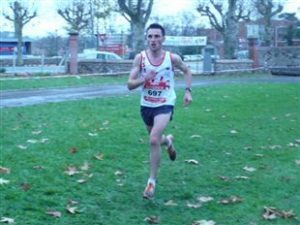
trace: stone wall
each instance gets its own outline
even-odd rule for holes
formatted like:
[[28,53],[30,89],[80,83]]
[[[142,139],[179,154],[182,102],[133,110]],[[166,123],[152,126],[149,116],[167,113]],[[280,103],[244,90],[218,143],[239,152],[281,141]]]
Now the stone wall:
[[[132,60],[113,61],[102,62],[96,59],[91,59],[89,60],[82,60],[78,61],[78,73],[80,74],[84,74],[103,73],[113,73],[128,72],[131,70],[132,66]],[[69,66],[69,62],[68,65],[68,72],[70,71]]]
[[252,60],[245,59],[241,59],[227,60],[224,59],[220,60],[216,60],[214,67],[215,73],[224,72],[234,72],[247,71],[252,70],[252,66],[253,62]]
[[[61,61],[61,57],[57,57],[59,58],[44,58],[43,60],[40,58],[24,58],[23,60],[23,64],[27,66],[32,66],[45,64],[43,65],[58,65]],[[0,67],[9,67],[13,66],[13,58],[8,58],[10,59],[0,59]]]
[[260,66],[265,67],[287,67],[285,66],[292,67],[300,67],[300,47],[293,46],[291,47],[280,47],[274,48],[276,47],[266,48],[268,47],[258,49],[259,61]]

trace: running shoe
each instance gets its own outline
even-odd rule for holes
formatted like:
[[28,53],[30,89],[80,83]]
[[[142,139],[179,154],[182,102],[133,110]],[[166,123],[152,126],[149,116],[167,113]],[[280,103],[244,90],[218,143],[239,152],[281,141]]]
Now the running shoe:
[[169,156],[170,160],[174,161],[176,158],[176,152],[175,148],[173,144],[174,137],[172,135],[168,135],[167,138],[169,142],[168,147],[167,145],[167,149]]
[[145,199],[152,199],[154,197],[155,185],[153,183],[149,182],[148,183],[144,191],[143,196]]

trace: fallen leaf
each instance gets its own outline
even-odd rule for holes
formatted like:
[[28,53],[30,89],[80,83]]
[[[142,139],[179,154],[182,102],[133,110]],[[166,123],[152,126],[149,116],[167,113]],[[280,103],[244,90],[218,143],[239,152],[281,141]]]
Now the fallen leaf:
[[230,196],[229,198],[223,199],[218,202],[225,205],[229,204],[232,204],[239,203],[243,201],[243,199],[237,196]]
[[66,208],[67,212],[70,212],[68,213],[73,214],[80,213],[80,211],[79,211],[77,206],[69,205],[68,204]]
[[72,176],[76,174],[80,173],[77,169],[77,168],[73,166],[69,166],[65,172],[67,175]]
[[240,180],[246,180],[251,179],[249,177],[245,176],[236,176],[235,179]]
[[190,164],[198,165],[199,163],[197,160],[193,159],[188,159],[190,160],[186,160],[184,161]]
[[195,134],[193,135],[192,135],[189,137],[193,139],[196,138],[201,138],[203,136]]
[[38,143],[38,140],[34,139],[30,139],[28,140],[27,141],[27,142],[33,144]]
[[1,222],[2,223],[13,224],[14,223],[14,219],[6,217],[1,217],[0,223]]
[[202,196],[197,198],[200,202],[204,203],[209,202],[214,200],[214,198],[209,196]]
[[89,136],[93,137],[99,135],[96,133],[90,133],[92,132],[88,133]]
[[7,184],[11,181],[7,180],[6,180],[2,178],[0,178],[0,185]]
[[243,169],[248,172],[253,172],[257,170],[253,167],[251,167],[245,166]]
[[105,126],[109,124],[111,122],[107,120],[103,122],[102,125]]
[[43,138],[38,142],[44,143],[50,140],[47,138]]
[[58,211],[49,211],[45,213],[56,218],[60,218],[62,215],[62,213]]
[[225,176],[218,176],[218,178],[224,181],[230,181],[230,178]]
[[237,134],[239,132],[235,130],[231,130],[230,133],[233,134]]
[[78,152],[78,149],[75,147],[71,147],[69,150],[70,153],[73,154]]
[[199,221],[195,221],[190,225],[215,225],[216,223],[216,222],[212,220],[206,221],[208,220],[197,220]]
[[277,149],[281,149],[283,147],[280,145],[271,145],[270,144],[269,149],[273,150]]
[[98,155],[94,155],[94,156],[96,159],[101,161],[104,160],[104,154],[100,153],[96,154]]
[[40,170],[46,169],[42,166],[38,165],[36,166],[34,166],[33,169]]
[[294,218],[296,216],[293,211],[294,210],[285,211],[277,209],[274,207],[264,207],[264,209],[263,218],[267,220],[272,220],[278,218],[276,217],[281,217],[285,219]]
[[113,174],[117,176],[122,176],[123,174],[123,172],[118,170]]
[[1,167],[0,165],[0,173],[5,174],[9,174],[10,173],[10,169],[9,168]]
[[177,206],[178,205],[174,200],[170,200],[166,202],[163,204],[166,206]]
[[202,204],[200,203],[193,203],[187,202],[187,206],[188,208],[192,208],[196,209],[202,207]]
[[80,167],[81,170],[86,171],[90,169],[90,167],[88,163],[87,162],[83,162],[85,163]]
[[17,147],[23,150],[27,149],[27,146],[22,145],[18,145]]
[[145,218],[144,221],[149,223],[150,224],[159,224],[160,220],[161,219],[157,216],[149,216]]
[[31,189],[32,186],[28,183],[22,183],[21,186],[23,190],[23,191],[27,191]]

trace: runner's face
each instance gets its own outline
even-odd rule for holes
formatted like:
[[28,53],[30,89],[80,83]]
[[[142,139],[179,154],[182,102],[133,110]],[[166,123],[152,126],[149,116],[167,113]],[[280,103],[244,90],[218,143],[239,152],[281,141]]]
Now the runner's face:
[[156,29],[157,28],[153,29],[149,29],[147,33],[147,40],[148,46],[150,50],[155,51],[160,50],[162,46],[162,44],[165,38],[164,37],[162,34],[162,31],[160,29]]

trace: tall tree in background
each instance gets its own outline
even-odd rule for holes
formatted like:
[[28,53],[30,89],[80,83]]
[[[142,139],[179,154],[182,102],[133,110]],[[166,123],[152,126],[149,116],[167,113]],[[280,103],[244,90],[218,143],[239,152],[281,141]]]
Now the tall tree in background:
[[250,10],[246,11],[243,5],[243,1],[235,0],[220,1],[216,0],[209,0],[210,5],[205,1],[199,2],[197,10],[201,15],[209,17],[210,25],[222,34],[224,41],[224,59],[232,59],[236,57],[235,54],[238,48],[238,34],[239,30],[238,23],[241,19],[249,20],[250,14]]
[[[92,2],[91,6],[92,8],[92,16],[93,14],[92,22],[91,22],[93,25],[93,34],[99,34],[100,30],[104,31],[106,34],[107,24],[107,18],[110,16],[113,9],[109,0],[91,0]],[[96,48],[98,48],[99,44],[99,38],[97,38],[96,41]],[[100,22],[102,21],[102,25]]]
[[86,1],[82,0],[73,0],[70,6],[67,6],[63,9],[58,9],[57,12],[68,24],[67,30],[70,32],[74,32],[79,33],[85,28],[88,26],[91,18],[91,11],[90,7],[86,4]]
[[264,22],[264,28],[265,30],[263,40],[266,46],[271,46],[273,37],[273,31],[271,21],[272,18],[281,12],[282,12],[283,8],[284,7],[280,4],[275,5],[275,0],[255,0],[255,5],[258,12],[263,18]]
[[[297,13],[281,13],[283,14],[279,15],[279,18],[286,20],[290,22],[290,24],[287,29],[287,31],[285,35],[285,39],[286,39],[288,47],[293,45],[293,39],[295,38],[299,38],[300,36],[297,32],[297,26],[299,26],[300,25],[300,21],[297,19],[296,14]],[[298,30],[299,34],[300,34],[300,33]]]
[[15,37],[16,37],[18,41],[17,46],[17,65],[22,65],[23,63],[23,58],[22,54],[23,50],[23,29],[25,25],[29,22],[35,17],[37,16],[37,15],[36,11],[30,12],[29,8],[24,5],[22,5],[19,1],[15,1],[9,5],[13,13],[13,16],[7,15],[9,14],[4,14],[4,17],[8,20],[12,21],[14,23]]
[[130,24],[131,29],[132,41],[132,46],[130,47],[133,47],[135,52],[137,52],[141,51],[144,47],[144,32],[146,24],[149,18],[152,11],[153,1],[155,0],[118,0],[118,3],[120,10],[121,13]]

